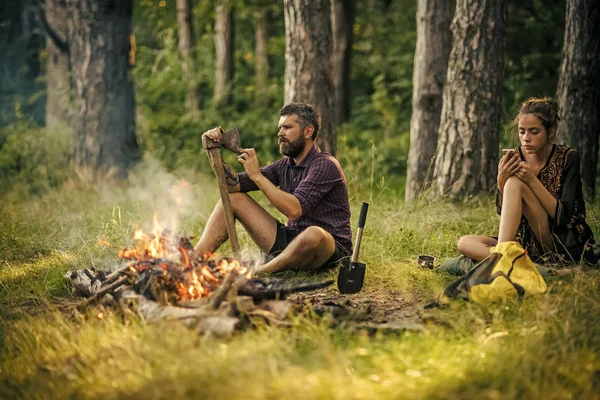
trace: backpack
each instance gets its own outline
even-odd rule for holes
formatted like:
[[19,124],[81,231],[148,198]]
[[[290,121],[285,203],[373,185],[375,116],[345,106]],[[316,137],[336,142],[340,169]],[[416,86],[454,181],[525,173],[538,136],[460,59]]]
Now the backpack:
[[525,250],[519,243],[513,241],[500,243],[491,249],[491,254],[463,276],[446,287],[437,300],[438,304],[445,305],[449,304],[450,300],[460,296],[464,299],[475,303],[484,304],[506,300],[520,298],[524,296],[544,293],[547,288],[546,283]]

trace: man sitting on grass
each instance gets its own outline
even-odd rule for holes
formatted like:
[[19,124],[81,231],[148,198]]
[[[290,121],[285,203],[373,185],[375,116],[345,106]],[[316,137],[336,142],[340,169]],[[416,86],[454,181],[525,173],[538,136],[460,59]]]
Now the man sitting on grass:
[[[320,150],[314,143],[320,128],[320,118],[311,104],[291,103],[281,108],[278,129],[279,152],[285,157],[261,169],[254,148],[244,149],[238,159],[246,171],[239,175],[239,183],[228,187],[235,219],[240,221],[253,240],[268,256],[266,263],[256,268],[255,272],[270,273],[293,269],[305,271],[318,271],[330,268],[351,252],[350,209],[345,177],[338,161],[331,155]],[[228,238],[223,208],[219,200],[195,249],[202,254],[215,252]],[[261,190],[273,206],[288,218],[286,225],[281,224],[253,199],[246,192]],[[202,135],[216,142],[220,141],[222,130],[219,126],[206,132]]]

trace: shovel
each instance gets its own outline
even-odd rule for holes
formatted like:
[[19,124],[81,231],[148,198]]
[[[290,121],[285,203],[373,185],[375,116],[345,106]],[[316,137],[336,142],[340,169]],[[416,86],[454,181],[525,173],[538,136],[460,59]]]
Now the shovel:
[[346,258],[344,261],[338,276],[338,288],[341,294],[350,294],[359,292],[363,286],[366,264],[358,262],[358,257],[359,253],[363,229],[365,225],[369,203],[363,202],[362,205],[359,220],[355,246],[350,263]]

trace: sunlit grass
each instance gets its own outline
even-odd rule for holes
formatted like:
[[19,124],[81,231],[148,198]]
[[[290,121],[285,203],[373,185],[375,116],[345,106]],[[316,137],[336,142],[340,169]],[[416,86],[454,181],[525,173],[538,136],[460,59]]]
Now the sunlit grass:
[[[108,311],[102,320],[92,311],[84,315],[61,312],[63,303],[72,300],[62,275],[68,270],[92,265],[103,267],[115,266],[117,249],[130,244],[133,227],[149,228],[155,208],[164,222],[176,221],[178,233],[198,234],[219,194],[210,179],[191,175],[186,178],[184,201],[175,202],[169,189],[181,181],[165,174],[154,178],[138,173],[132,187],[85,187],[72,183],[42,197],[6,198],[0,209],[0,308],[2,351],[0,355],[0,398],[150,398],[275,399],[467,398],[594,398],[600,390],[600,274],[596,271],[576,271],[571,277],[549,279],[549,292],[539,297],[485,307],[458,301],[446,310],[418,310],[429,322],[424,331],[370,335],[347,324],[331,328],[330,321],[307,314],[295,317],[292,328],[265,327],[237,333],[229,341],[205,338],[175,322],[146,325],[133,314]],[[434,296],[453,278],[416,267],[416,256],[430,253],[440,261],[456,255],[455,241],[465,233],[494,234],[498,220],[492,198],[471,199],[463,205],[438,201],[407,205],[385,192],[379,193],[352,193],[353,229],[356,225],[361,200],[372,200],[359,258],[368,265],[364,293],[376,295],[390,293],[421,304]],[[590,224],[598,234],[600,209],[597,204],[590,208]],[[243,246],[250,246],[248,235],[240,234]]]

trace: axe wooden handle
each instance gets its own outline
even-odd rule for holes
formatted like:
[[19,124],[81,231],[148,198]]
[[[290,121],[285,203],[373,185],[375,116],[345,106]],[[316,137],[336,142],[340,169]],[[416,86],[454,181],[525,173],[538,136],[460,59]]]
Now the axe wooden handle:
[[220,153],[220,148],[205,148],[209,161],[217,179],[222,203],[224,211],[226,226],[234,258],[241,260],[239,245],[235,224],[234,217],[226,181],[221,154]]

